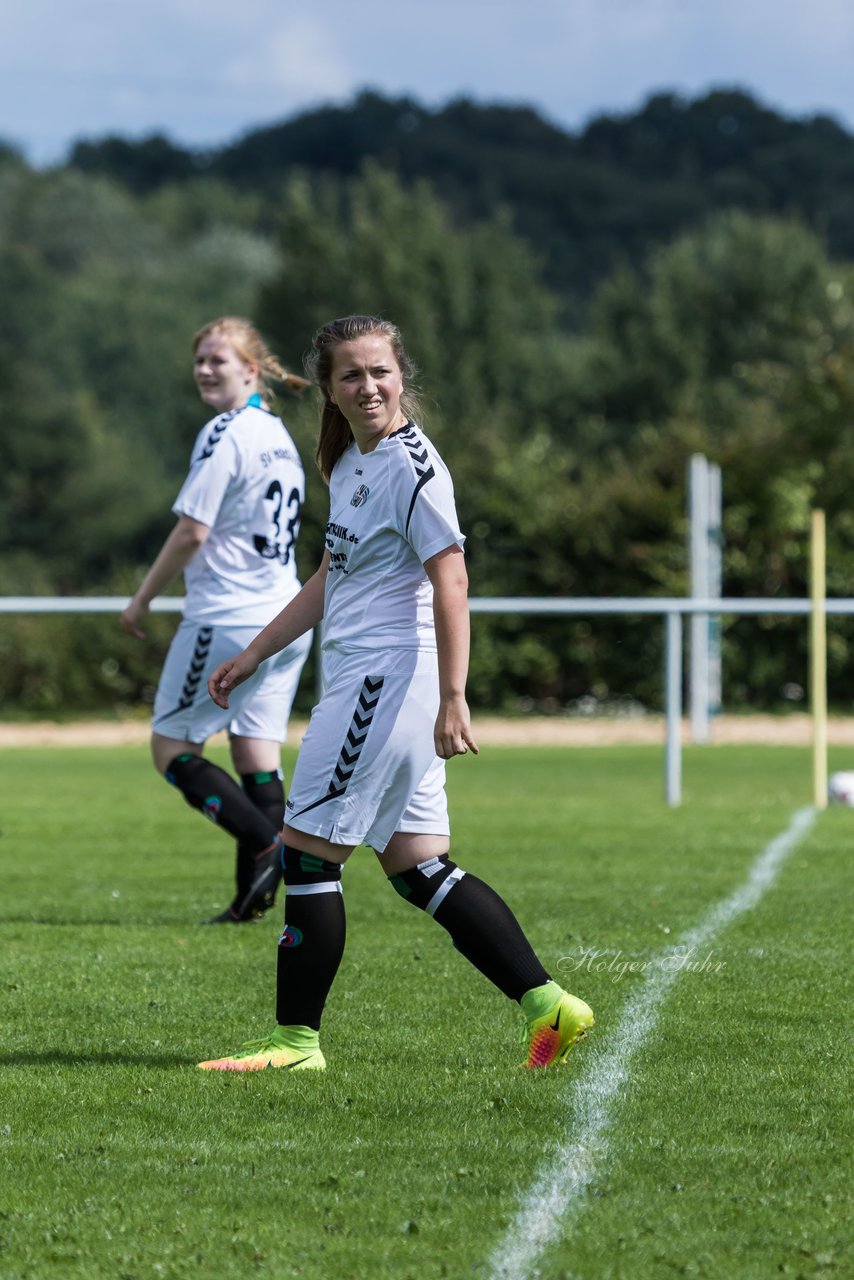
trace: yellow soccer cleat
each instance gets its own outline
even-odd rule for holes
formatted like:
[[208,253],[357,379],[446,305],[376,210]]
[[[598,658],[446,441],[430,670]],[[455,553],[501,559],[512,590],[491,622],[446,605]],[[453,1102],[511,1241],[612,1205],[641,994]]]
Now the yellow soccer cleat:
[[542,1068],[557,1063],[565,1063],[572,1047],[587,1035],[588,1029],[594,1025],[593,1013],[588,1004],[562,990],[560,996],[546,1013],[540,1016],[528,1019],[523,1030],[523,1041],[528,1047],[528,1057],[523,1065],[527,1068]]
[[199,1069],[210,1071],[257,1071],[269,1069],[306,1070],[326,1070],[325,1058],[319,1048],[297,1049],[283,1043],[278,1027],[273,1033],[262,1039],[245,1043],[239,1051],[219,1059],[204,1061],[198,1064]]

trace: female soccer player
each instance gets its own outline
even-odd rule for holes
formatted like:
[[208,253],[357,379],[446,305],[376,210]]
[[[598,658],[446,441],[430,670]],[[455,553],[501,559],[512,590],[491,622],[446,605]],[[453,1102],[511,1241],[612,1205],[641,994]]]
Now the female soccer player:
[[324,396],[317,461],[330,490],[330,514],[321,566],[296,597],[237,657],[220,664],[208,683],[212,699],[222,709],[261,663],[323,619],[324,690],[302,744],[286,809],[283,858],[287,917],[277,950],[277,1025],[273,1033],[228,1056],[198,1064],[205,1070],[324,1069],[318,1034],[323,1008],[343,952],[346,928],[340,872],[355,845],[370,845],[396,891],[447,929],[457,949],[507,996],[520,1003],[527,1022],[528,1068],[560,1062],[594,1022],[590,1008],[551,981],[510,910],[492,889],[451,861],[444,761],[477,749],[465,696],[469,643],[467,581],[451,478],[438,453],[417,424],[418,406],[410,384],[412,370],[396,326],[372,316],[353,316],[331,322],[316,333],[307,365]]
[[[301,671],[312,641],[307,628],[242,686],[227,714],[209,700],[206,687],[208,675],[300,591],[294,555],[304,495],[304,472],[297,450],[283,423],[270,408],[270,386],[275,379],[299,391],[310,385],[306,379],[286,373],[249,320],[224,316],[204,326],[193,338],[194,375],[201,399],[217,413],[201,430],[192,449],[190,471],[172,508],[179,519],[121,617],[122,629],[139,638],[150,603],[183,571],[187,588],[183,619],[167,655],[154,703],[151,744],[154,766],[196,808],[236,838],[236,893],[229,907],[208,923],[240,923],[256,919],[272,905],[281,876],[281,834],[285,800],[280,749]],[[207,738],[227,727],[232,763],[242,786],[224,769],[202,757]]]

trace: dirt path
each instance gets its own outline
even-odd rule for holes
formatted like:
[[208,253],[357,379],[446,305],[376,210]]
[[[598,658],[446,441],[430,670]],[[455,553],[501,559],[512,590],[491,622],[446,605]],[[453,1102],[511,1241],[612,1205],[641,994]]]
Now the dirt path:
[[[474,718],[475,737],[481,745],[552,745],[583,746],[663,743],[665,738],[664,717],[654,716],[620,719],[598,718],[525,717],[514,719],[484,716]],[[147,721],[102,722],[98,721],[82,721],[70,724],[47,722],[24,724],[0,724],[0,748],[53,745],[74,745],[108,746],[141,743],[148,741],[149,729]],[[783,717],[763,716],[720,716],[712,722],[711,741],[715,744],[744,743],[809,746],[812,740],[812,727],[809,715],[795,714]],[[828,740],[831,745],[854,746],[854,718],[831,718],[828,727]],[[305,729],[305,722],[291,721],[289,740],[297,745]],[[682,741],[690,742],[690,727],[683,722]]]

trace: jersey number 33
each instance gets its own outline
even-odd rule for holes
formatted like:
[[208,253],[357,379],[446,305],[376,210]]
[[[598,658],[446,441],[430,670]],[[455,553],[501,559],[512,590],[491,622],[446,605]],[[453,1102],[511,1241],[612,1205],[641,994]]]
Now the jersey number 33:
[[256,550],[264,559],[276,559],[283,565],[287,565],[291,557],[299,528],[301,501],[299,489],[293,488],[285,501],[282,486],[278,480],[273,480],[267,490],[263,501],[268,518],[267,528],[264,533],[253,534],[253,542]]

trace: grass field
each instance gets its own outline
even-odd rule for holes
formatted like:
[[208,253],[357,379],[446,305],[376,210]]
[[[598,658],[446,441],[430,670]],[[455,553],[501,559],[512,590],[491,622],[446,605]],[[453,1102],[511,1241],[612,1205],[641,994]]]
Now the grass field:
[[[325,1016],[323,1043],[330,1069],[321,1074],[206,1075],[195,1062],[228,1050],[272,1026],[275,944],[282,913],[256,927],[205,929],[197,924],[230,896],[231,844],[152,774],[143,747],[0,751],[2,894],[0,898],[0,1276],[5,1280],[145,1280],[156,1277],[329,1279],[529,1276],[599,1280],[688,1276],[744,1279],[850,1276],[850,873],[854,811],[836,808],[820,814],[749,908],[707,931],[702,954],[686,955],[682,938],[745,884],[756,861],[810,800],[810,754],[797,748],[693,747],[684,752],[684,806],[669,812],[662,802],[662,752],[654,748],[494,748],[449,768],[455,856],[462,866],[489,879],[514,907],[548,969],[595,1007],[598,1025],[565,1070],[520,1072],[517,1012],[455,953],[442,929],[398,899],[366,850],[356,851],[344,874],[349,946]],[[542,1208],[550,1230],[520,1237],[519,1211]],[[590,1172],[575,1194],[566,1193],[578,1158]],[[640,1019],[657,991],[654,1025]],[[839,750],[830,767],[849,767],[851,754]]]

